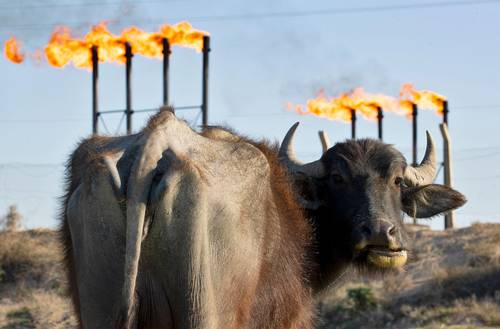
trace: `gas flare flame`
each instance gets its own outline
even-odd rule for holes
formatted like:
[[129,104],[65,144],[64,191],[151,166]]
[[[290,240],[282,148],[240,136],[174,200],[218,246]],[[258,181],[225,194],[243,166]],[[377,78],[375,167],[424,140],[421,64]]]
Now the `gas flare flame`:
[[[69,27],[57,27],[52,34],[48,43],[44,49],[45,56],[49,64],[56,67],[63,67],[71,63],[74,67],[92,69],[92,58],[91,49],[95,46],[98,50],[98,60],[102,62],[125,63],[125,43],[129,42],[133,54],[141,55],[151,58],[161,58],[163,54],[163,39],[167,38],[171,47],[174,45],[192,48],[198,51],[203,50],[203,37],[209,34],[207,32],[195,29],[187,22],[183,22],[173,25],[166,24],[160,27],[157,32],[147,32],[136,27],[125,28],[120,35],[116,35],[109,31],[106,22],[102,22],[95,26],[82,38],[74,37]],[[16,45],[15,41],[8,40],[5,46],[7,55],[7,50],[11,51],[17,49]],[[18,57],[7,57],[12,60],[24,57],[18,53]]]
[[105,21],[92,28],[90,32],[82,39],[73,38],[68,27],[62,27],[55,30],[48,44],[45,48],[45,54],[50,64],[57,67],[62,67],[70,63],[79,68],[92,68],[91,48],[94,46],[98,47],[98,54],[99,62],[125,63],[125,49],[124,45],[127,41],[132,48],[132,53],[152,58],[160,58],[163,53],[163,47],[162,42],[163,38],[167,38],[171,46],[176,45],[184,47],[189,47],[201,51],[203,47],[203,36],[208,35],[207,32],[194,29],[189,22],[182,22],[175,25],[170,25],[166,24],[160,27],[159,32],[147,32],[135,27],[128,28],[122,31],[121,35],[114,35],[108,30]]
[[323,90],[320,91],[316,97],[307,101],[305,106],[299,105],[295,105],[289,102],[286,106],[290,110],[295,110],[298,114],[305,115],[313,115],[343,122],[350,122],[352,109],[368,120],[377,120],[379,109],[384,111],[406,116],[410,118],[412,114],[414,104],[420,108],[434,110],[439,114],[443,114],[445,97],[436,93],[427,90],[421,91],[416,90],[411,84],[404,84],[401,89],[399,98],[394,97],[382,94],[366,93],[363,88],[359,87],[348,93],[343,93],[336,97],[327,98]]
[[305,107],[301,105],[294,105],[288,102],[288,109],[295,107],[295,111],[301,115],[305,115],[309,114],[333,120],[348,122],[351,120],[351,115],[350,100],[347,94],[342,94],[338,97],[328,99],[322,89],[315,98],[308,100]]
[[414,104],[416,104],[419,108],[428,109],[435,111],[439,114],[443,116],[444,110],[444,102],[446,101],[446,97],[435,92],[427,90],[416,90],[411,83],[407,83],[402,85],[400,93],[400,98],[408,100]]
[[21,50],[21,47],[19,43],[15,37],[11,37],[10,39],[5,42],[4,49],[4,54],[7,59],[17,64],[22,63],[24,60],[25,56]]

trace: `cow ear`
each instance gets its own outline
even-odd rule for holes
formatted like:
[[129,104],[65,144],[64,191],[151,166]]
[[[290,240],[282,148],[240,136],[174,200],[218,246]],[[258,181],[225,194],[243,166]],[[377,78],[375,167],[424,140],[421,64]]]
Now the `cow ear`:
[[432,184],[415,187],[405,188],[402,193],[402,201],[403,211],[410,216],[418,218],[429,218],[457,208],[465,204],[466,200],[465,196],[449,187],[437,184]]
[[297,199],[300,203],[303,208],[310,210],[315,210],[319,208],[323,203],[319,197],[318,188],[318,180],[314,178],[304,174],[300,173],[296,173],[293,177],[295,191],[297,195]]

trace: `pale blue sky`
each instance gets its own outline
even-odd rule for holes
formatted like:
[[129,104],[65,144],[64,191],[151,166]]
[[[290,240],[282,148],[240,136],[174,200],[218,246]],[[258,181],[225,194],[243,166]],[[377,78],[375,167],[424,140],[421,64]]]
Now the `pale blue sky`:
[[[183,19],[190,19],[195,27],[209,31],[212,37],[212,49],[210,63],[210,123],[224,123],[249,136],[280,139],[293,122],[301,121],[296,148],[303,161],[313,160],[321,154],[316,130],[327,130],[332,141],[344,140],[350,133],[351,126],[318,118],[300,116],[284,111],[284,102],[303,103],[322,87],[331,95],[361,85],[368,91],[397,95],[401,83],[412,82],[417,88],[434,90],[448,97],[450,102],[450,128],[454,143],[455,186],[469,198],[469,203],[457,212],[458,225],[463,226],[475,221],[500,221],[498,209],[500,177],[500,2],[397,10],[376,10],[368,8],[432,3],[437,4],[450,1],[261,1],[130,1],[125,4],[110,0],[107,5],[98,5],[99,1],[81,1],[68,0],[47,2],[0,1],[0,42],[15,34],[30,50],[45,44],[55,24],[67,24],[82,32],[101,20],[112,19],[111,29],[117,33],[123,27],[134,24],[151,31],[163,22],[175,23]],[[62,193],[63,163],[77,142],[91,132],[91,104],[90,73],[72,68],[58,69],[29,62],[17,66],[1,58],[0,63],[0,87],[2,98],[0,113],[0,213],[5,213],[9,204],[16,203],[25,216],[27,227],[55,226],[59,197]],[[201,56],[191,49],[173,49],[171,68],[171,95],[175,105],[200,104]],[[135,109],[157,107],[161,101],[161,62],[135,56],[133,66],[133,104]],[[124,108],[124,67],[106,63],[100,67],[100,105],[102,110]],[[388,114],[384,123],[385,141],[393,143],[409,157],[411,144],[411,124],[404,118]],[[420,111],[419,146],[424,147],[424,130],[430,130],[441,148],[438,125],[440,118],[433,113]],[[322,11],[324,15],[254,18],[253,13],[305,12]],[[376,137],[376,124],[359,119],[357,134],[361,137]],[[107,127],[114,132],[120,115],[106,117]],[[357,13],[332,13],[332,9],[365,8]],[[141,127],[147,115],[135,115],[134,128]],[[433,227],[442,228],[442,217],[433,219]],[[195,113],[184,112],[187,118],[193,118]]]

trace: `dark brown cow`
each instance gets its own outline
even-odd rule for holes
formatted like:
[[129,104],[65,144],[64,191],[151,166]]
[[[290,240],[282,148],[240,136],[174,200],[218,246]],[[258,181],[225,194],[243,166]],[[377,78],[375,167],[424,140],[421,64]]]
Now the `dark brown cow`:
[[402,210],[418,217],[429,217],[464,204],[463,195],[446,187],[430,184],[434,166],[432,142],[420,168],[409,167],[400,153],[390,146],[372,140],[350,141],[338,144],[326,152],[318,162],[302,165],[294,159],[291,143],[296,126],[287,134],[278,156],[278,149],[264,142],[254,142],[222,129],[211,128],[199,135],[167,110],[161,110],[140,134],[122,137],[93,137],[81,143],[70,159],[68,185],[61,228],[73,300],[83,328],[187,328],[191,329],[242,328],[312,328],[314,323],[314,295],[337,278],[340,272],[352,263],[372,268],[396,269],[405,263],[407,248],[401,217]]

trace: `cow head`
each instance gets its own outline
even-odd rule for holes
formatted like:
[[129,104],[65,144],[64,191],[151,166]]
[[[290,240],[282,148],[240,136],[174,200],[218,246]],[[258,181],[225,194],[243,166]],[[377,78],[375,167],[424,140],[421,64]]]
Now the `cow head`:
[[435,147],[431,136],[427,133],[427,149],[423,160],[419,166],[408,166],[402,154],[390,145],[372,139],[350,140],[337,144],[326,151],[320,159],[311,163],[302,164],[296,159],[293,148],[293,138],[298,122],[288,132],[281,146],[279,155],[282,162],[293,176],[299,199],[315,226],[320,262],[325,264],[340,259],[371,269],[388,269],[401,267],[406,263],[408,251],[408,243],[402,219],[404,213],[416,218],[428,218],[461,206],[465,203],[464,195],[446,186],[432,183],[436,172]]

